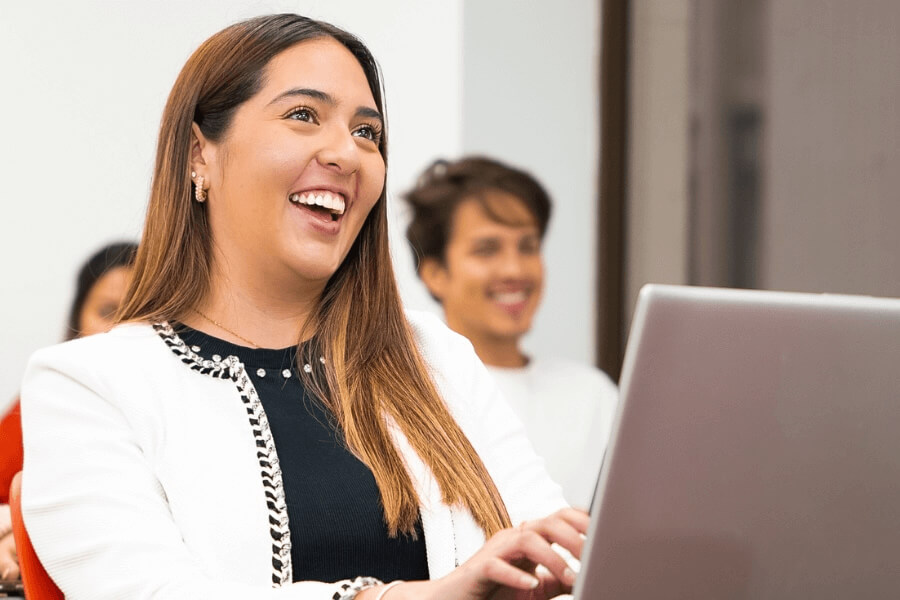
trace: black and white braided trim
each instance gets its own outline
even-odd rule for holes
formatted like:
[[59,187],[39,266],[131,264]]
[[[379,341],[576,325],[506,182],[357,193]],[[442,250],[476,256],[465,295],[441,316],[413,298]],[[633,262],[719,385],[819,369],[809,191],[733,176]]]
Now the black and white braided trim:
[[218,379],[230,379],[236,386],[247,413],[249,422],[256,442],[257,453],[269,516],[270,533],[272,540],[272,580],[273,588],[292,583],[291,543],[287,510],[279,462],[268,420],[255,388],[243,364],[234,355],[223,358],[216,356],[211,360],[202,357],[184,342],[167,322],[153,324],[154,329],[174,354],[191,369]]
[[373,577],[356,577],[355,579],[339,582],[339,589],[332,595],[332,600],[353,600],[362,591],[369,588],[378,586],[383,584],[383,582]]

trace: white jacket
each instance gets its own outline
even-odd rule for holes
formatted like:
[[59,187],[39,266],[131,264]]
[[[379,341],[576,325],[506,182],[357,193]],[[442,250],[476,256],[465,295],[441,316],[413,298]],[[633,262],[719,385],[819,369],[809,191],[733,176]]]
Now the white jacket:
[[[221,363],[204,364],[175,336],[163,336],[150,325],[129,324],[109,332],[40,350],[32,357],[21,389],[25,453],[22,500],[25,522],[40,560],[68,598],[97,600],[127,598],[239,599],[256,598],[331,599],[338,586],[333,582],[272,583],[290,575],[272,559],[286,552],[273,533],[288,526],[282,498],[266,504],[265,490],[280,490],[280,474],[268,427],[252,386],[242,386],[242,364],[225,358]],[[449,331],[436,317],[410,312],[409,319],[424,358],[446,403],[484,462],[505,501],[513,523],[545,516],[566,505],[559,487],[550,479],[527,439],[523,427],[506,404],[467,340]],[[406,461],[420,498],[430,577],[439,578],[472,555],[485,541],[469,512],[444,505],[436,481],[400,433],[394,438]]]

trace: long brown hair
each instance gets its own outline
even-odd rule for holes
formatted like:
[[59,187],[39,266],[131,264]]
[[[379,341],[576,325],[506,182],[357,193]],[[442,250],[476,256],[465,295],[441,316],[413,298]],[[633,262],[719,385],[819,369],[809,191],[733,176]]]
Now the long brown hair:
[[[401,306],[388,247],[386,200],[384,188],[347,256],[327,284],[311,321],[316,324],[315,345],[326,357],[325,381],[313,374],[303,374],[304,382],[330,410],[349,448],[371,469],[377,482],[390,534],[413,533],[420,501],[404,461],[393,442],[388,421],[395,423],[437,479],[445,503],[467,508],[488,537],[511,524],[506,508],[485,466],[440,397],[416,345]],[[193,202],[189,158],[192,121],[210,141],[223,138],[236,108],[260,90],[266,66],[276,54],[302,41],[329,36],[344,45],[360,62],[378,108],[384,115],[380,74],[374,58],[358,38],[332,25],[289,13],[253,18],[228,27],[203,43],[187,62],[176,81],[163,113],[146,223],[136,259],[134,277],[120,315],[121,320],[161,321],[183,319],[208,291],[211,271],[212,239],[205,204]],[[383,135],[379,149],[386,162],[386,139]]]

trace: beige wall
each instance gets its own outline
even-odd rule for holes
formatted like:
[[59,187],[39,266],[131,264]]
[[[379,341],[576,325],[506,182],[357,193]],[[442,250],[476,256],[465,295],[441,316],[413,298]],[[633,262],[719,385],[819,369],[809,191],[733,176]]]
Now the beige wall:
[[796,0],[770,3],[768,38],[770,79],[767,104],[766,185],[762,240],[761,284],[768,288],[900,296],[900,65],[900,2],[889,0]]
[[686,283],[688,275],[688,186],[687,177],[689,97],[689,32],[690,0],[634,0],[631,13],[632,49],[629,75],[628,174],[626,205],[626,314],[629,321],[639,289],[645,283]]
[[[900,67],[900,2],[889,0],[634,0],[632,4],[626,272],[629,316],[639,286],[647,281],[726,286],[741,285],[771,289],[900,296]],[[728,131],[729,118],[744,109],[758,110],[762,125],[745,150],[757,143],[758,195],[750,194],[757,224],[734,219],[738,202],[747,202],[747,194],[734,196],[734,139]],[[733,259],[749,250],[750,268],[736,278]]]

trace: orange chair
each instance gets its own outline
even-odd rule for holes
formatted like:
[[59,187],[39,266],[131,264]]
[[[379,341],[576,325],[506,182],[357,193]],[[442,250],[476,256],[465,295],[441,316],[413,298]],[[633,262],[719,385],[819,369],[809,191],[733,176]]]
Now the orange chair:
[[39,560],[30,541],[22,518],[21,505],[21,471],[13,477],[10,489],[9,497],[15,542],[24,589],[27,600],[64,600],[64,595],[50,577]]

